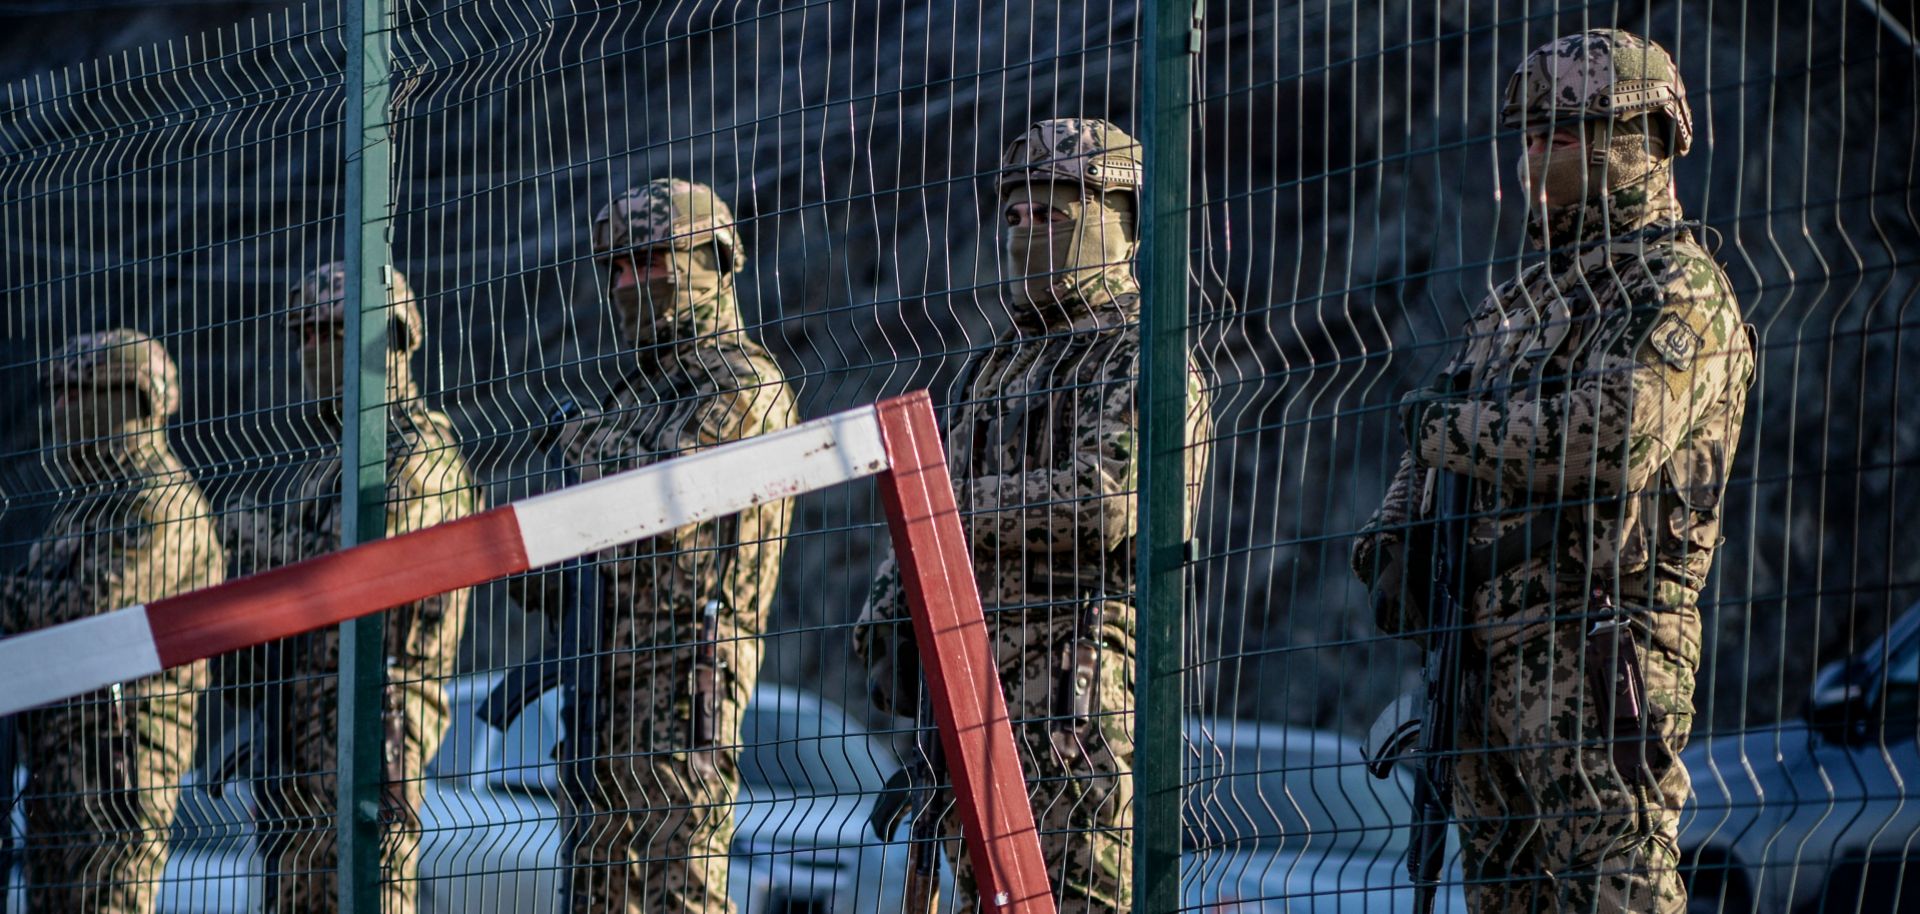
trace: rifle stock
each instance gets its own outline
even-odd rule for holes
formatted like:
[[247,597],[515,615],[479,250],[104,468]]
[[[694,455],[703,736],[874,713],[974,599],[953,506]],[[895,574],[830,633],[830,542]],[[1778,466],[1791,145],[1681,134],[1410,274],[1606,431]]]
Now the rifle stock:
[[[940,899],[940,889],[937,862],[937,843],[929,843],[924,845],[916,843],[912,852],[912,862],[906,878],[906,895],[904,909],[907,914],[931,914],[939,909]],[[922,847],[932,847],[933,851],[923,851]],[[926,857],[933,857],[933,861],[929,862]]]

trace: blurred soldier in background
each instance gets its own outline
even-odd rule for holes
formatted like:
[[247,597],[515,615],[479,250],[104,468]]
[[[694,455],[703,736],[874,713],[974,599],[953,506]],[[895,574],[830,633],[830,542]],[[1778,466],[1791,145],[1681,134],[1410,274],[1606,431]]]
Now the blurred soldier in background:
[[[1413,638],[1426,636],[1425,577],[1454,581],[1469,629],[1461,644],[1454,804],[1465,842],[1466,891],[1477,912],[1681,912],[1687,903],[1676,869],[1678,814],[1691,786],[1677,755],[1688,739],[1701,638],[1697,601],[1720,541],[1721,501],[1739,435],[1756,355],[1728,280],[1684,218],[1674,193],[1672,159],[1688,150],[1693,125],[1674,61],[1657,44],[1622,31],[1601,30],[1566,36],[1531,53],[1511,80],[1502,123],[1526,132],[1519,177],[1527,192],[1530,237],[1548,256],[1492,291],[1462,332],[1463,345],[1435,383],[1402,401],[1409,445],[1384,501],[1354,546],[1353,568],[1374,590],[1381,627]],[[1410,534],[1432,517],[1439,472],[1470,479],[1467,547],[1451,568],[1435,568]]]
[[[164,425],[181,405],[177,367],[159,342],[138,331],[122,329],[73,337],[46,365],[51,438],[62,497],[50,524],[21,567],[0,581],[5,630],[18,634],[218,584],[224,579],[225,561],[206,499],[169,447]],[[182,777],[192,764],[194,716],[208,667],[200,661],[23,714],[20,732],[30,779],[25,795],[28,910],[35,912],[131,914],[154,911]]]
[[[256,783],[263,818],[263,852],[268,859],[267,912],[329,912],[337,908],[337,745],[340,636],[336,627],[222,657],[222,676],[237,701],[268,699],[266,734],[258,740],[271,776]],[[439,748],[449,713],[440,682],[451,675],[470,600],[469,590],[460,589],[386,611],[385,767],[382,908],[388,914],[409,914],[416,908],[418,821],[425,766]],[[389,295],[387,382],[388,417],[386,531],[391,537],[475,513],[481,506],[448,416],[425,406],[411,377],[411,356],[424,343],[424,321],[404,276],[394,270]],[[237,577],[341,549],[341,462],[337,453],[305,468],[293,491],[270,504],[241,498],[223,515],[221,525]],[[345,265],[336,263],[316,269],[291,290],[287,325],[301,336],[300,360],[306,386],[331,441],[339,441],[347,327]]]
[[[570,898],[573,912],[731,912],[727,886],[743,712],[759,675],[766,612],[773,596],[790,518],[790,503],[777,499],[732,516],[692,525],[605,552],[585,580],[598,582],[593,685],[579,691],[592,739],[571,732],[563,749],[569,806],[566,846],[572,857]],[[707,185],[663,178],[626,192],[597,216],[590,238],[626,345],[634,351],[617,388],[595,411],[568,424],[561,437],[566,461],[582,482],[789,427],[797,417],[790,391],[774,359],[743,330],[734,285],[747,256],[728,208]],[[522,584],[526,608],[556,615],[565,611],[564,576],[548,572]]]
[[[1142,171],[1140,146],[1117,126],[1097,119],[1056,119],[1035,123],[1008,147],[997,179],[1007,239],[1005,269],[1014,302],[1012,326],[967,368],[948,446],[960,509],[965,517],[993,645],[1022,755],[1049,873],[1063,911],[1130,911],[1133,724],[1135,518],[1139,289],[1132,272]],[[919,662],[897,564],[885,562],[855,633],[855,648],[870,664],[876,705],[895,714],[914,715],[921,688]],[[1192,506],[1206,470],[1210,418],[1200,374],[1189,372],[1186,470]],[[957,816],[944,825],[960,884],[959,911],[977,908],[972,863],[959,851]]]

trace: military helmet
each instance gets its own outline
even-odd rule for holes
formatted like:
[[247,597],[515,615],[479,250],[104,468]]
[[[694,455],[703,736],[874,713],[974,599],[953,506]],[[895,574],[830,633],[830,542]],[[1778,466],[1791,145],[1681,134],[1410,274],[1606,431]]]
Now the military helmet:
[[714,241],[721,251],[721,268],[724,273],[736,273],[744,267],[745,253],[732,212],[710,186],[677,178],[657,179],[632,189],[600,211],[592,226],[591,243],[596,259],[604,261],[614,255],[662,244],[685,250]]
[[1137,194],[1143,179],[1142,148],[1130,135],[1108,121],[1088,118],[1057,118],[1036,122],[1010,143],[1001,159],[998,187],[1002,196],[1014,187],[1037,181],[1073,181],[1097,191],[1124,191]]
[[75,335],[44,366],[45,378],[50,387],[132,385],[145,396],[149,411],[156,417],[170,416],[180,408],[180,380],[177,366],[160,342],[137,330],[122,328],[107,331]]
[[[320,323],[344,323],[346,316],[345,303],[348,278],[344,263],[336,261],[314,270],[301,279],[290,291],[287,325],[294,328]],[[395,350],[412,352],[424,343],[424,320],[407,278],[401,271],[393,269],[388,295],[394,329],[401,335],[397,338],[390,337],[388,345]]]
[[1670,154],[1676,157],[1687,153],[1692,137],[1691,114],[1680,73],[1671,56],[1658,43],[1618,29],[1600,29],[1561,37],[1534,50],[1515,71],[1509,82],[1502,111],[1502,126],[1509,128],[1601,119],[1626,119],[1645,114],[1662,115],[1671,126]]

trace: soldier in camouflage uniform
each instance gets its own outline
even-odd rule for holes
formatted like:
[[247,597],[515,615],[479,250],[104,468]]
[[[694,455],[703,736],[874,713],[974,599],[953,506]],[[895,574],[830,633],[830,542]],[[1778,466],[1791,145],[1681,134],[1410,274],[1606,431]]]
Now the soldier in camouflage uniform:
[[[1468,894],[1474,911],[1681,912],[1687,903],[1676,868],[1678,814],[1691,786],[1678,754],[1688,739],[1701,640],[1698,601],[1721,537],[1721,504],[1755,367],[1755,350],[1727,278],[1684,219],[1674,193],[1672,159],[1690,146],[1690,114],[1675,63],[1658,45],[1623,31],[1601,30],[1563,37],[1531,53],[1512,79],[1502,119],[1527,133],[1520,178],[1528,191],[1530,236],[1547,255],[1492,291],[1463,330],[1463,346],[1434,385],[1402,401],[1410,444],[1381,507],[1355,543],[1353,569],[1375,589],[1379,622],[1388,631],[1419,638],[1426,623],[1418,601],[1408,524],[1433,515],[1436,470],[1469,478],[1473,515],[1459,575],[1468,631],[1461,658],[1454,807],[1463,831]],[[1639,686],[1639,708],[1621,694]]]
[[[263,850],[270,867],[267,890],[269,914],[328,912],[338,908],[336,835],[339,629],[330,628],[227,657],[232,685],[274,684],[271,689],[237,688],[228,693],[239,700],[271,695],[264,746],[273,774],[255,791],[262,808]],[[425,766],[440,747],[449,712],[440,681],[452,675],[471,592],[459,589],[384,612],[387,667],[382,905],[386,914],[408,914],[416,909],[419,811]],[[388,415],[386,522],[388,536],[418,530],[474,513],[482,507],[447,415],[425,407],[411,377],[411,356],[424,343],[424,322],[404,275],[394,270],[389,294]],[[236,575],[268,569],[341,549],[341,459],[336,455],[306,467],[291,489],[268,503],[242,497],[220,519]],[[334,441],[342,432],[341,403],[346,337],[345,265],[336,263],[316,269],[291,290],[287,325],[301,335],[300,360],[307,390],[316,402],[319,421]]]
[[[1007,228],[1006,269],[1015,304],[1013,325],[967,369],[948,447],[960,510],[965,518],[990,631],[1052,880],[1062,912],[1130,910],[1135,541],[1136,425],[1140,295],[1133,274],[1141,149],[1129,135],[1102,119],[1057,119],[1036,123],[1011,144],[1004,157],[997,187]],[[915,715],[921,670],[896,563],[883,564],[855,634],[856,649],[871,666],[876,706],[896,714]],[[1189,374],[1186,470],[1193,505],[1206,468],[1209,412],[1199,373]],[[959,875],[961,911],[978,909],[972,865],[952,839],[946,849]],[[947,816],[946,833],[958,835],[957,816]]]
[[[180,406],[180,378],[162,344],[137,331],[122,329],[74,337],[45,367],[51,395],[50,430],[64,496],[42,538],[31,547],[24,565],[0,580],[0,615],[8,632],[35,630],[217,584],[224,578],[225,561],[204,495],[169,447],[164,425]],[[35,912],[153,912],[182,779],[192,763],[195,707],[207,681],[204,661],[25,713],[19,730],[31,779],[26,790],[28,909]]]
[[[572,854],[570,897],[573,912],[732,912],[727,889],[742,719],[760,670],[763,635],[791,516],[785,499],[606,551],[594,569],[602,588],[596,642],[601,651],[587,700],[595,731],[591,747],[570,736],[564,752],[570,762],[592,751],[582,764],[568,764],[567,846]],[[582,482],[787,428],[797,419],[792,395],[776,362],[743,329],[734,285],[747,257],[729,209],[708,186],[675,178],[656,180],[627,192],[599,213],[590,233],[625,344],[635,350],[617,389],[593,412],[569,424],[562,435],[567,465],[577,468]],[[555,615],[565,611],[560,575],[546,574],[524,601]]]

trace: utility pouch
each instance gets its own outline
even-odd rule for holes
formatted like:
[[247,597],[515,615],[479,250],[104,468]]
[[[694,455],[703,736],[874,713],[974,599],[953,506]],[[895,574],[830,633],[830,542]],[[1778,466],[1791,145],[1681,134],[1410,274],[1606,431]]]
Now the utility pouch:
[[717,623],[719,600],[707,602],[702,615],[692,676],[691,714],[692,726],[690,749],[701,752],[711,749],[717,742],[718,691],[722,661],[719,656]]
[[[406,771],[405,756],[408,728],[403,708],[389,707],[384,715],[383,778],[381,786],[380,820],[388,825],[402,824],[415,825],[415,811],[406,794],[406,780],[410,773]],[[416,775],[424,778],[424,772]]]
[[1053,714],[1058,727],[1073,729],[1092,723],[1098,711],[1098,676],[1101,653],[1100,634],[1103,611],[1101,600],[1097,598],[1084,602],[1076,619],[1074,637],[1065,644],[1056,647],[1056,679]]
[[96,749],[97,781],[101,789],[123,803],[131,801],[133,792],[139,789],[134,761],[135,740],[132,730],[132,722],[122,684],[114,683],[106,689],[105,718]]
[[[1610,722],[1609,732],[1605,733],[1616,771],[1627,784],[1634,787],[1645,786],[1651,778],[1643,756],[1648,737],[1643,674],[1637,642],[1629,617],[1623,614],[1600,620],[1588,633],[1585,654],[1591,700],[1596,702],[1601,720]],[[1605,600],[1604,595],[1597,595],[1597,600]]]
[[1064,753],[1083,751],[1081,738],[1095,722],[1100,710],[1098,699],[1103,611],[1103,597],[1097,594],[1081,603],[1076,618],[1072,637],[1053,648],[1055,673],[1050,730],[1057,749]]
[[139,770],[135,753],[138,748],[131,711],[127,704],[132,698],[124,694],[122,685],[116,682],[106,690],[107,700],[100,731],[95,744],[99,796],[98,801],[108,814],[106,827],[110,830],[132,828],[140,818],[142,796],[138,779]]

